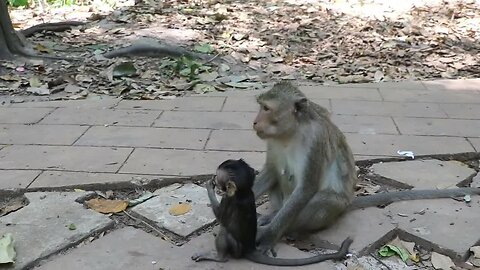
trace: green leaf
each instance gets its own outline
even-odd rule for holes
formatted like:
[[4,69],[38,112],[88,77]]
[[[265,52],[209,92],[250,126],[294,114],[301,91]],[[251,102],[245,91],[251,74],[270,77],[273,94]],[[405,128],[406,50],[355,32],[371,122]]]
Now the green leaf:
[[0,238],[0,264],[12,263],[16,262],[14,260],[16,256],[16,253],[14,247],[15,242],[11,233],[7,233]]
[[399,247],[392,245],[386,245],[379,249],[379,252],[380,256],[384,257],[388,257],[392,256],[396,254],[400,256],[400,257],[404,262],[409,259],[409,254],[407,250],[401,247]]
[[179,74],[186,77],[190,75],[190,73],[191,69],[189,67],[185,67],[187,68],[182,68],[184,69],[180,70]]
[[75,224],[72,223],[68,225],[68,229],[71,230],[76,230],[76,228]]
[[9,4],[14,7],[18,7],[22,6],[27,7],[28,5],[28,0],[9,0]]
[[206,43],[203,44],[194,46],[194,50],[199,52],[202,53],[209,53],[213,52],[213,49],[210,44]]
[[380,256],[385,257],[389,257],[395,255],[396,253],[388,247],[386,246],[382,246],[384,247],[380,248],[378,252]]
[[215,87],[213,86],[212,85],[199,83],[200,84],[196,84],[193,89],[194,92],[200,94],[211,92],[215,91]]
[[122,63],[114,67],[113,72],[113,77],[131,76],[136,75],[136,73],[137,71],[132,62],[124,62],[126,63]]

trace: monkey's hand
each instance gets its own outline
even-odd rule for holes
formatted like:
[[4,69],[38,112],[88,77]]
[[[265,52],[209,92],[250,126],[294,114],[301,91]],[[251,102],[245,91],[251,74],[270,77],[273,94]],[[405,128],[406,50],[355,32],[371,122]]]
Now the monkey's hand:
[[219,203],[216,196],[215,190],[215,183],[214,179],[212,179],[206,183],[206,187],[208,196],[212,207],[215,214],[216,211],[219,206]]
[[215,188],[215,180],[212,178],[211,180],[207,181],[206,186],[207,190],[214,190]]
[[257,238],[256,236],[257,249],[264,254],[265,254],[270,251],[272,255],[276,256],[276,253],[273,248],[275,244],[275,237],[273,232],[270,228],[270,226],[259,226],[257,230]]

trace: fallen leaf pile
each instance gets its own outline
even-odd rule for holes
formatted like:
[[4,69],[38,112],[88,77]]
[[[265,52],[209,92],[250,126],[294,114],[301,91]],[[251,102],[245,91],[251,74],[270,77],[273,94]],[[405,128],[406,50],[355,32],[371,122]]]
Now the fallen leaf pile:
[[[446,1],[442,3],[430,0],[414,1],[417,6],[403,11],[385,8],[380,14],[351,14],[348,10],[361,10],[367,13],[382,3],[395,1],[231,1],[224,2],[208,0],[190,1],[171,0],[153,4],[146,0],[132,7],[120,8],[111,13],[101,13],[86,7],[82,11],[89,23],[61,33],[38,33],[31,38],[37,51],[80,57],[83,61],[75,62],[58,61],[48,65],[41,61],[25,63],[3,62],[4,72],[0,74],[0,93],[47,96],[51,99],[81,99],[93,93],[135,99],[160,99],[178,96],[191,92],[201,93],[235,88],[240,89],[261,88],[264,83],[274,79],[305,79],[328,84],[452,78],[466,78],[478,76],[480,69],[480,8],[475,1]],[[131,44],[141,38],[173,44],[201,53],[208,53],[223,61],[193,60],[145,57],[111,59],[101,58],[105,52]],[[30,10],[13,10],[14,25],[21,29],[39,20]],[[60,13],[52,11],[40,16],[45,20],[62,20]],[[341,5],[347,6],[346,12]]]

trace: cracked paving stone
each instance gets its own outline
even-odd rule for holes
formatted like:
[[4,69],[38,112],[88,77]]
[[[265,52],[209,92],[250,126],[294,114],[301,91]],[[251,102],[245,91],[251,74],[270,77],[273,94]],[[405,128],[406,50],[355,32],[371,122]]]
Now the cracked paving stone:
[[[374,207],[361,209],[350,211],[345,214],[337,221],[335,225],[316,233],[313,233],[300,240],[305,242],[312,243],[320,247],[328,247],[331,244],[339,247],[346,237],[350,237],[354,240],[350,247],[349,251],[357,254],[362,252],[391,231],[395,229],[395,225],[391,224],[390,220],[382,209]],[[264,215],[270,213],[272,211],[269,201],[256,208],[258,213]],[[325,240],[329,243],[325,246]]]
[[[84,192],[64,192],[60,193],[48,192],[25,193],[25,195],[30,203],[21,209],[0,218],[0,233],[12,233],[15,240],[15,247],[17,255],[15,266],[6,269],[24,269],[29,267],[38,260],[55,253],[83,240],[92,234],[113,225],[113,221],[107,217],[92,210],[84,208],[82,204],[74,201],[90,193]],[[76,228],[73,230],[69,229],[69,224],[74,224]]]
[[425,240],[444,249],[446,255],[457,257],[459,259],[468,252],[469,248],[477,243],[480,239],[480,232],[478,227],[478,223],[480,219],[480,196],[472,196],[471,203],[461,202],[451,199],[438,199],[415,201],[406,201],[393,203],[384,209],[391,213],[392,223],[397,224],[398,228],[409,233]]
[[[121,269],[144,270],[163,269],[168,270],[199,269],[234,269],[243,270],[278,269],[278,267],[256,264],[243,259],[239,260],[231,259],[227,263],[205,262],[194,262],[190,257],[197,252],[208,251],[214,248],[214,239],[210,232],[195,238],[181,247],[177,247],[170,243],[138,229],[127,227],[110,233],[101,238],[80,247],[71,250],[63,256],[56,256],[46,261],[35,270],[64,270],[67,264],[69,270],[114,270]],[[313,255],[281,243],[278,247],[278,256],[286,258],[299,258]],[[282,267],[282,269],[308,269],[325,270],[336,269],[331,261],[302,267]]]
[[472,183],[469,185],[472,187],[480,188],[480,173],[476,173],[478,174],[472,179]]
[[[165,188],[161,189],[159,195],[139,205],[132,208],[132,211],[156,223],[157,226],[164,228],[181,236],[185,237],[216,220],[210,207],[206,189],[194,184],[189,183],[184,185],[176,184],[172,185]],[[170,208],[179,203],[186,203],[191,205],[191,210],[183,215],[174,216],[169,213]]]
[[473,169],[462,163],[457,161],[442,161],[433,159],[431,160],[420,160],[397,162],[378,163],[371,166],[371,171],[378,175],[407,184],[417,189],[426,189],[437,188],[441,189],[450,188],[455,188],[456,185],[476,173]]

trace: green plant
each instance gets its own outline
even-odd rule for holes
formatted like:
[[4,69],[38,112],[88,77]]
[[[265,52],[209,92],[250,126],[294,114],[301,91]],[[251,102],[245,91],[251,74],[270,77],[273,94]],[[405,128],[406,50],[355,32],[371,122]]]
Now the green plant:
[[15,7],[19,7],[22,6],[27,7],[29,5],[28,0],[8,0],[8,2],[11,6]]

